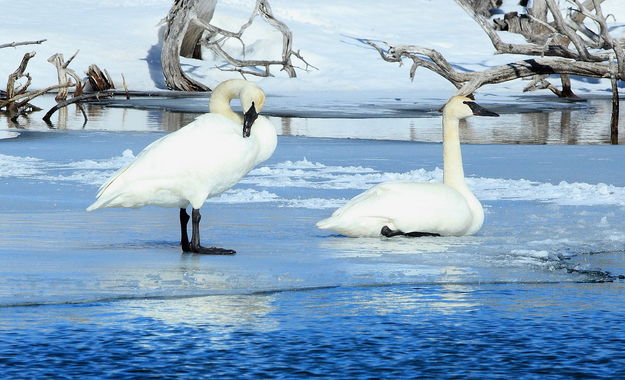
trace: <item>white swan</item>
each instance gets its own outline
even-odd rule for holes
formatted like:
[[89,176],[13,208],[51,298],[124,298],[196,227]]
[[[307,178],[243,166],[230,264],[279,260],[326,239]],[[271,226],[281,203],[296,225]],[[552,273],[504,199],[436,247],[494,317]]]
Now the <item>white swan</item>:
[[371,237],[383,235],[389,237],[398,235],[419,236],[459,236],[475,234],[482,226],[484,215],[481,204],[465,184],[459,137],[459,121],[473,115],[500,116],[483,108],[467,97],[454,96],[448,101],[443,110],[443,138],[444,184],[418,183],[407,181],[396,181],[381,183],[353,198],[345,205],[334,212],[332,216],[317,223],[318,228],[329,229],[350,237]]
[[[200,116],[194,121],[180,129],[150,144],[128,165],[109,178],[100,188],[95,201],[86,211],[109,207],[137,208],[150,205],[165,207],[180,208],[181,244],[183,251],[207,254],[235,254],[233,250],[217,248],[205,248],[200,245],[199,223],[201,218],[199,210],[207,198],[215,196],[232,187],[255,166],[269,158],[274,151],[277,143],[276,130],[266,117],[258,116],[265,102],[265,94],[256,84],[243,80],[227,80],[214,89],[209,102],[210,113]],[[229,101],[238,97],[245,112],[243,117],[232,111]],[[192,208],[192,240],[188,240],[187,225],[189,218],[186,209],[190,204]]]

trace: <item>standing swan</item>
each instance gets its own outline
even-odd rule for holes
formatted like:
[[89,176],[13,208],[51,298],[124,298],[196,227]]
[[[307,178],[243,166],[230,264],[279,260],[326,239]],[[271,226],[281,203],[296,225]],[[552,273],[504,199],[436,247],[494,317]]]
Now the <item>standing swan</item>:
[[500,116],[483,108],[467,97],[455,96],[448,101],[443,110],[443,138],[444,184],[420,183],[405,181],[396,181],[381,183],[353,198],[345,205],[334,212],[332,216],[317,223],[318,228],[329,229],[350,237],[373,237],[382,235],[388,237],[399,235],[417,236],[459,236],[475,234],[481,227],[484,219],[483,209],[479,201],[465,184],[459,137],[459,121],[473,115]]
[[[234,250],[213,247],[205,248],[200,245],[199,225],[201,217],[199,210],[207,198],[215,196],[232,187],[255,166],[269,158],[274,151],[277,143],[276,130],[266,117],[258,116],[265,102],[265,94],[256,84],[243,80],[228,80],[217,86],[212,93],[209,103],[210,113],[203,115],[184,127],[150,144],[128,165],[117,172],[104,183],[99,190],[96,201],[88,207],[87,211],[110,207],[137,208],[150,205],[163,207],[180,208],[181,246],[183,251],[204,254],[235,254]],[[229,101],[238,97],[245,112],[243,117],[232,111]],[[192,240],[188,240],[187,225],[190,217],[185,210],[190,204],[192,208]]]

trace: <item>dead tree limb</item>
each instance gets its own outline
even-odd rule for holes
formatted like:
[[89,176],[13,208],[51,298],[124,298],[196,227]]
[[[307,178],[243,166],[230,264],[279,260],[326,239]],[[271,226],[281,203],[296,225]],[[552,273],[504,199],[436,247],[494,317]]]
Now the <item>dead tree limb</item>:
[[[4,99],[0,100],[0,110],[5,109],[11,119],[15,119],[18,115],[26,113],[37,108],[29,104],[31,100],[50,91],[63,87],[59,85],[48,87],[42,90],[34,91],[27,91],[32,79],[29,74],[25,73],[26,67],[30,59],[35,56],[35,52],[25,53],[19,66],[9,77],[7,81],[7,90],[4,94]],[[27,81],[16,89],[15,82],[22,77],[26,77]]]
[[55,85],[47,87],[41,90],[26,92],[4,100],[0,101],[0,109],[7,107],[12,103],[16,103],[16,107],[20,107],[25,105],[33,99],[44,94],[49,92],[55,90],[62,88],[66,86],[73,86],[73,84],[68,85]]
[[[601,8],[602,0],[567,0],[574,8],[565,19],[555,0],[533,0],[533,7],[528,10],[533,29],[543,32],[542,43],[511,44],[503,42],[492,23],[484,14],[484,5],[474,0],[455,0],[481,27],[489,38],[497,54],[511,53],[539,57],[492,68],[481,72],[457,72],[437,50],[411,45],[395,45],[385,42],[381,44],[367,40],[362,40],[376,49],[383,59],[390,62],[401,62],[403,58],[408,58],[413,62],[409,76],[413,80],[417,67],[424,67],[440,75],[452,83],[458,89],[458,93],[470,94],[484,84],[494,84],[516,79],[534,76],[532,83],[526,87],[527,90],[547,88],[560,96],[575,96],[571,88],[569,75],[578,75],[596,78],[614,78],[618,80],[625,80],[625,55],[623,42],[610,36],[606,20]],[[562,90],[559,90],[545,79],[552,74],[562,75]],[[585,21],[594,23],[594,27],[600,33],[579,35]],[[611,69],[612,61],[616,62],[616,70]],[[603,49],[590,49],[596,45]],[[569,25],[577,25],[576,29]]]
[[[50,119],[53,114],[58,110],[69,105],[82,102],[93,99],[100,100],[101,98],[105,98],[113,96],[113,93],[103,92],[97,92],[95,93],[84,94],[77,96],[75,96],[70,99],[60,102],[55,105],[44,115],[43,119],[49,127],[53,127]],[[85,118],[85,124],[86,122],[86,115],[83,110],[83,115]]]
[[457,95],[469,95],[482,86],[488,84],[497,84],[520,78],[531,77],[537,75],[566,74],[571,75],[578,75],[596,78],[610,78],[611,74],[610,66],[604,63],[582,62],[560,57],[548,57],[529,59],[515,62],[490,68],[483,71],[468,72],[455,70],[451,64],[436,50],[412,45],[391,45],[385,42],[386,48],[373,41],[366,41],[370,46],[374,47],[385,61],[401,63],[403,58],[409,58],[413,62],[410,75],[414,79],[417,67],[424,67],[440,75],[452,83],[458,90]]
[[81,80],[74,70],[68,68],[69,65],[78,53],[78,51],[67,61],[64,60],[63,54],[57,53],[49,57],[47,61],[56,67],[59,84],[61,86],[55,98],[57,102],[65,101],[67,99],[69,87],[75,86],[74,96],[77,96],[81,94],[84,86]]
[[[611,130],[612,142],[617,141],[618,107],[618,81],[625,81],[625,41],[611,36],[601,5],[604,0],[565,0],[571,7],[563,14],[556,0],[534,0],[526,15],[520,15],[515,12],[506,14],[503,19],[492,21],[485,14],[481,0],[455,0],[480,26],[489,38],[497,54],[517,54],[533,56],[534,58],[506,64],[475,72],[459,72],[437,51],[423,47],[410,45],[395,45],[385,42],[361,41],[375,48],[385,61],[402,63],[403,58],[411,59],[410,79],[414,79],[416,68],[424,67],[438,74],[452,83],[457,89],[457,94],[468,95],[484,85],[501,83],[521,78],[530,78],[531,82],[524,90],[548,89],[560,97],[576,97],[571,87],[570,75],[597,78],[605,78],[611,81],[613,105]],[[525,35],[527,44],[515,44],[504,42],[496,30],[505,30]],[[562,83],[560,90],[546,79],[554,74],[559,75]]]
[[[297,76],[293,60],[293,56],[305,64],[304,71],[314,67],[307,62],[298,51],[293,50],[293,36],[287,25],[276,18],[267,0],[257,0],[253,12],[247,21],[236,31],[229,31],[215,26],[210,23],[214,13],[217,0],[202,1],[198,0],[176,0],[165,21],[167,25],[164,35],[161,62],[166,83],[170,89],[189,91],[207,91],[207,87],[188,77],[180,67],[179,57],[201,58],[200,46],[204,46],[226,61],[231,67],[222,70],[262,76],[271,76],[270,67],[277,65],[291,77]],[[242,37],[258,15],[282,34],[282,53],[280,59],[262,60],[239,58],[224,48],[224,43],[229,39],[236,39],[242,45],[243,57],[245,53],[245,44]]]
[[106,70],[102,71],[97,65],[93,64],[88,67],[86,74],[92,91],[98,92],[115,88],[114,82]]
[[47,39],[44,39],[40,40],[33,41],[13,42],[4,44],[0,44],[0,48],[15,47],[24,45],[39,44],[43,43],[43,42],[47,41]]
[[[171,90],[192,91],[210,91],[210,88],[201,83],[196,81],[185,74],[180,65],[180,60],[182,45],[192,20],[209,18],[207,22],[211,20],[216,4],[216,0],[199,1],[195,0],[176,0],[169,12],[165,20],[166,26],[163,37],[163,45],[161,53],[161,61],[162,69],[166,84]],[[192,26],[190,31],[193,36],[186,39],[184,52],[187,56],[191,47],[195,50],[196,41],[192,41],[204,30],[198,26]]]
[[[29,52],[24,55],[21,62],[18,67],[13,73],[9,75],[7,82],[7,86],[6,95],[7,99],[13,98],[16,94],[17,95],[24,93],[30,84],[32,79],[29,74],[24,72],[28,63],[30,59],[37,54],[34,52]],[[21,86],[17,89],[15,89],[15,82],[22,77],[27,77],[27,82]]]
[[[205,28],[209,33],[208,37],[202,41],[203,45],[220,56],[235,68],[222,69],[226,71],[236,71],[242,74],[249,74],[266,77],[271,75],[270,70],[270,66],[277,65],[291,77],[297,77],[295,67],[292,62],[292,57],[296,57],[300,61],[305,64],[304,70],[309,70],[309,68],[316,68],[306,61],[302,56],[299,51],[294,51],[292,45],[292,33],[287,25],[275,18],[268,0],[257,0],[255,7],[248,21],[241,26],[237,32],[228,31],[198,20],[194,21]],[[229,38],[237,39],[241,44],[245,52],[245,46],[242,37],[247,28],[252,25],[253,21],[258,15],[270,25],[282,34],[282,52],[280,60],[251,60],[239,59],[234,57],[222,48],[223,43]]]

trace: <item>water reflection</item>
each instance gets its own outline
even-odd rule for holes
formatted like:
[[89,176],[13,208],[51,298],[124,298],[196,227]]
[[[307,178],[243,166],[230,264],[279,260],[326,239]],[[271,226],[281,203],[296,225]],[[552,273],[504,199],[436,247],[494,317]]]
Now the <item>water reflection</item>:
[[[503,114],[498,118],[472,118],[461,123],[461,138],[464,143],[481,144],[610,144],[610,122],[611,102],[604,99],[591,99],[582,107],[553,109],[543,112],[505,113],[505,107],[497,110]],[[326,118],[270,117],[281,135],[338,138],[354,138],[437,142],[441,141],[440,115],[425,114],[425,117],[398,118],[385,116],[369,118]],[[83,114],[75,104],[55,112],[51,121],[54,128],[61,129],[107,130],[118,131],[175,131],[194,120],[199,113],[163,110],[172,99],[161,99],[154,108],[143,109],[114,107],[92,104],[82,105],[89,120],[85,126]],[[43,110],[12,121],[0,113],[0,125],[5,125],[8,130],[23,129],[46,130],[50,129],[40,118],[55,102],[51,96],[41,98]],[[625,112],[620,115],[619,124],[625,127]],[[619,143],[625,143],[625,133],[620,133]]]
[[[610,102],[602,100],[590,100],[588,109],[558,110],[547,112],[534,112],[510,114],[503,114],[498,118],[473,118],[463,121],[460,126],[461,139],[464,143],[477,144],[563,144],[573,145],[580,144],[610,144]],[[308,118],[288,118],[290,122],[285,122],[283,118],[274,118],[274,124],[282,126],[278,133],[285,135],[338,138],[362,138],[433,142],[442,141],[440,122],[440,117],[425,117],[423,118],[378,118],[356,119]],[[625,113],[620,114],[619,125],[625,125]],[[619,137],[619,144],[625,143],[625,134],[621,133]]]

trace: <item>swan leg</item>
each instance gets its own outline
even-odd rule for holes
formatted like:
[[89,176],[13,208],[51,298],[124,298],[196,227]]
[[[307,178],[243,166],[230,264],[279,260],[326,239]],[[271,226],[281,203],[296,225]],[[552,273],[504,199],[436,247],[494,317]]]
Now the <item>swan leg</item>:
[[181,240],[180,244],[182,248],[183,252],[189,252],[191,250],[187,231],[187,227],[190,217],[187,212],[185,208],[180,208],[180,214],[181,236]]
[[436,233],[420,232],[413,232],[405,233],[399,230],[394,230],[396,231],[391,230],[388,226],[384,226],[381,230],[381,235],[388,237],[398,236],[399,235],[411,237],[418,237],[435,236],[439,236],[441,235]]
[[200,238],[199,225],[201,218],[199,210],[194,208],[192,211],[192,237],[190,245],[190,252],[195,253],[201,254],[224,255],[229,255],[237,253],[233,250],[226,249],[214,247],[207,248],[200,245]]

